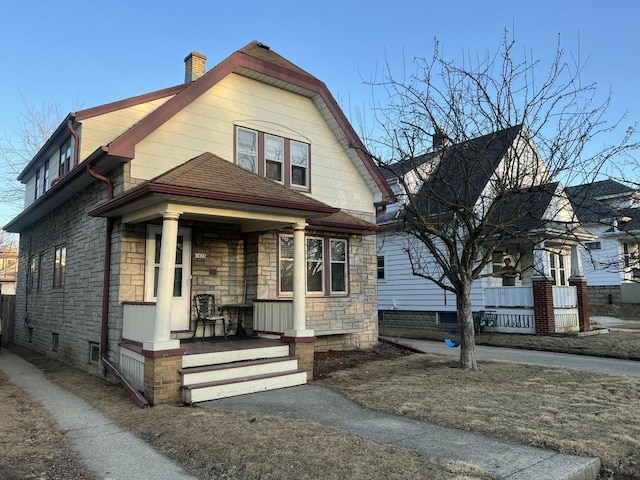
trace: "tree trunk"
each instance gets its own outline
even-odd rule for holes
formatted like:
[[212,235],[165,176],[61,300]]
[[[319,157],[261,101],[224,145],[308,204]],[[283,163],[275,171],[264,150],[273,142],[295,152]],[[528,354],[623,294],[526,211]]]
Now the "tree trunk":
[[473,370],[477,370],[475,346],[475,333],[471,305],[471,281],[463,281],[457,293],[457,306],[460,331],[461,348],[460,353],[460,364],[463,369]]

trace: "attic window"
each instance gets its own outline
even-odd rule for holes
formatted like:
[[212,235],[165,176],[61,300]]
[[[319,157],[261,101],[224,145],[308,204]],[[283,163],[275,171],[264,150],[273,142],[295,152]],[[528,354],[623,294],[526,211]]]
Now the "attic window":
[[591,251],[592,250],[600,250],[601,248],[601,242],[586,242],[585,245],[586,249]]
[[235,133],[235,159],[238,166],[286,186],[295,188],[306,192],[310,192],[310,173],[311,153],[309,144],[270,134],[242,127],[237,126]]

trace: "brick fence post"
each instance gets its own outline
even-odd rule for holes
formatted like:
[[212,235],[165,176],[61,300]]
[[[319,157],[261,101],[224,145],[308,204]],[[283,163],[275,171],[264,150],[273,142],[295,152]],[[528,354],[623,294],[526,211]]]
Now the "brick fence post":
[[555,333],[555,322],[553,298],[552,283],[550,279],[543,277],[534,278],[533,279],[533,291],[535,326],[536,335],[545,336]]
[[587,279],[584,277],[569,277],[569,285],[576,287],[577,293],[577,298],[579,322],[580,332],[590,331],[591,327],[590,320],[589,297],[587,283]]

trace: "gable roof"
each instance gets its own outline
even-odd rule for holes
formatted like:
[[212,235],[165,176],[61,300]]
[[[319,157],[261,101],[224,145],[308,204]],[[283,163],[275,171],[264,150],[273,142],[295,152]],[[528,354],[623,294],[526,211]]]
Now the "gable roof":
[[630,195],[634,193],[635,189],[610,179],[564,188],[567,194],[579,219],[583,223],[594,223],[602,221],[610,221],[618,217],[624,216],[622,210],[613,207],[602,201],[603,198],[607,198]]
[[381,193],[381,201],[386,203],[394,200],[394,196],[389,186],[369,155],[355,132],[325,84],[258,41],[253,41],[228,57],[197,80],[189,84],[177,94],[130,128],[103,148],[105,154],[126,160],[134,157],[136,145],[186,106],[230,74],[235,73],[311,98],[344,149],[351,157],[359,172],[371,187],[375,186]]
[[136,145],[182,109],[230,74],[234,73],[302,95],[311,99],[369,187],[375,194],[377,203],[389,203],[396,200],[390,187],[366,150],[358,136],[324,83],[278,54],[262,43],[253,41],[228,57],[195,81],[124,100],[69,114],[58,128],[20,175],[20,179],[24,179],[48,151],[83,120],[88,118],[156,99],[170,97],[168,100],[109,143],[98,148],[4,227],[9,231],[19,231],[54,209],[94,180],[87,172],[88,163],[96,173],[105,174],[117,166],[130,161],[134,157]]
[[471,207],[475,205],[508,150],[522,132],[523,126],[518,125],[466,141],[444,149],[442,153],[442,157],[435,170],[427,179],[416,195],[421,207],[432,214],[440,214],[461,206]]

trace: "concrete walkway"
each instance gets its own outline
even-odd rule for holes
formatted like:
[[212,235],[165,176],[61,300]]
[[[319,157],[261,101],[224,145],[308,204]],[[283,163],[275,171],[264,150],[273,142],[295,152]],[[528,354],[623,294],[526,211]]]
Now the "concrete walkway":
[[[508,361],[576,369],[589,371],[597,373],[640,376],[640,361],[614,359],[581,355],[559,353],[476,345],[476,356],[480,359],[504,360]],[[385,340],[402,345],[427,353],[460,356],[460,348],[450,348],[443,342],[391,337],[380,337]]]
[[0,368],[7,376],[10,382],[27,392],[33,400],[42,405],[54,419],[79,453],[84,464],[106,480],[195,480],[195,477],[186,474],[182,468],[166,457],[155,451],[150,445],[128,432],[121,429],[80,398],[66,390],[48,381],[42,371],[9,351],[3,348],[0,352]]
[[418,451],[434,459],[461,461],[476,465],[499,479],[520,480],[596,480],[600,467],[600,459],[578,457],[559,453],[552,450],[537,448],[461,430],[442,427],[434,424],[365,409],[338,393],[326,388],[310,385],[294,387],[205,402],[198,405],[205,408],[250,412],[288,418],[306,420],[348,431],[385,443],[393,444]]

